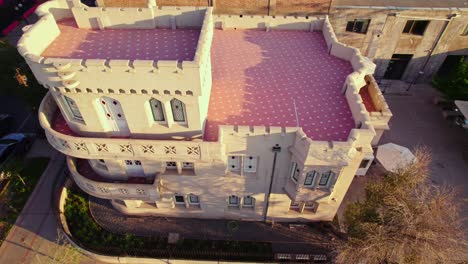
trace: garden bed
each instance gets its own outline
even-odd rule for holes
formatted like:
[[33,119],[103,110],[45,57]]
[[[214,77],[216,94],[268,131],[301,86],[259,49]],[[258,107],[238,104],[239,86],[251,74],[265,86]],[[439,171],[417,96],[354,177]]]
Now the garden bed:
[[88,195],[79,190],[69,189],[65,206],[65,215],[68,227],[76,243],[91,251],[104,255],[146,257],[155,258],[190,259],[215,260],[248,261],[256,261],[263,262],[273,260],[273,256],[271,243],[263,242],[217,240],[187,239],[181,239],[174,244],[169,244],[167,237],[142,237],[129,234],[124,235],[112,233],[104,229],[95,222],[89,211]]
[[[13,224],[25,205],[29,197],[33,191],[43,172],[47,166],[50,158],[33,158],[22,161],[18,161],[16,166],[21,179],[18,177],[12,177],[7,180],[9,184],[1,195],[0,210],[0,245],[4,240]],[[21,181],[23,180],[25,184]]]

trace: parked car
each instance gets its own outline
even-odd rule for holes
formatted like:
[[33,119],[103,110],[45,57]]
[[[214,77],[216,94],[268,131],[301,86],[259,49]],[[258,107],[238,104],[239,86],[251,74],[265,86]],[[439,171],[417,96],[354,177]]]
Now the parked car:
[[0,169],[13,157],[23,156],[29,151],[36,136],[32,134],[16,133],[12,133],[5,136],[0,139]]
[[5,135],[10,132],[13,124],[13,119],[11,115],[7,114],[0,114],[0,137]]

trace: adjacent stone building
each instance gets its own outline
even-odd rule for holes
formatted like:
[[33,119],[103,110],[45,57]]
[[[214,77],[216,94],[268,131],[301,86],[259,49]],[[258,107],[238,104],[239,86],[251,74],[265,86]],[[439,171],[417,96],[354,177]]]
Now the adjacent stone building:
[[18,44],[18,50],[25,59],[39,82],[49,90],[39,109],[39,119],[51,145],[66,155],[69,170],[77,185],[90,195],[111,200],[114,207],[127,214],[148,214],[183,217],[241,219],[245,220],[304,221],[330,220],[334,217],[355,175],[364,175],[373,160],[373,147],[377,144],[392,115],[373,77],[375,65],[358,50],[338,42],[328,17],[292,17],[215,15],[210,7],[88,7],[77,1],[55,0],[41,5],[37,11],[40,21],[24,28],[24,33]]

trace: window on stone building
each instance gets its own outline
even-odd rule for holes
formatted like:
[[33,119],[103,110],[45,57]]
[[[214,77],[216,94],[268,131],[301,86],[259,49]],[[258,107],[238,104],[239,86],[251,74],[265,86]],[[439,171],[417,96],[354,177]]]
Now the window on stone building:
[[347,22],[346,31],[351,32],[366,34],[371,20],[369,19],[355,19],[351,21],[349,21]]
[[240,171],[240,156],[229,156],[228,159],[228,167],[229,171],[238,172]]
[[304,186],[308,186],[309,187],[313,186],[315,178],[320,174],[316,171],[315,170],[308,172],[306,175],[304,183]]
[[185,204],[185,197],[183,195],[179,195],[178,194],[174,195],[174,203],[177,204]]
[[166,170],[177,170],[177,163],[175,162],[166,162]]
[[322,173],[321,177],[318,184],[320,187],[324,187],[328,186],[329,183],[334,173],[331,171],[327,171],[329,172]]
[[367,168],[367,167],[370,162],[370,160],[368,159],[363,159],[360,164],[359,167],[360,168]]
[[166,121],[165,117],[164,110],[162,103],[158,100],[153,98],[149,101],[151,108],[154,121],[160,122],[164,122]]
[[195,205],[199,205],[200,203],[199,196],[194,194],[190,194],[189,197],[189,203]]
[[172,99],[170,103],[171,103],[171,105],[173,117],[174,122],[183,123],[187,122],[186,121],[186,118],[185,105],[183,102],[177,99]]
[[408,20],[403,30],[403,33],[406,33],[416,35],[424,35],[424,33],[430,21],[426,20]]
[[244,172],[251,173],[255,173],[257,168],[257,157],[249,156],[247,156],[243,158],[243,162]]
[[290,205],[289,210],[293,210],[298,211],[301,209],[301,202],[297,201],[291,201]]
[[298,167],[297,163],[295,162],[292,163],[291,174],[291,178],[293,181],[297,183],[299,177],[300,169]]
[[233,207],[238,207],[239,205],[239,197],[234,195],[230,195],[232,196],[229,196],[228,201],[228,206]]
[[245,207],[253,207],[255,202],[255,198],[254,198],[251,196],[246,196],[243,198],[243,202],[242,206]]
[[70,117],[75,120],[79,121],[83,121],[83,118],[79,109],[75,101],[72,99],[66,96],[63,96],[66,107]]

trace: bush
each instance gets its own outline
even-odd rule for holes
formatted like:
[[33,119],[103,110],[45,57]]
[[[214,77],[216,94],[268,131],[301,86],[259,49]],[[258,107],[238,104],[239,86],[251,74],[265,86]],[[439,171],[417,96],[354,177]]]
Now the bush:
[[442,93],[445,99],[450,100],[468,100],[468,63],[461,59],[460,61],[452,70],[446,77],[436,76],[433,81],[433,85]]
[[272,259],[271,243],[259,242],[231,241],[217,241],[193,239],[185,239],[181,240],[176,244],[168,244],[167,238],[161,237],[141,237],[130,234],[118,234],[112,233],[104,229],[95,222],[89,211],[89,203],[87,199],[87,195],[79,191],[68,190],[68,195],[65,206],[65,216],[71,233],[78,243],[89,249],[102,254],[107,254],[123,256],[128,255],[132,255],[142,257],[165,258],[184,258],[207,259],[217,260],[220,259],[268,261]]

